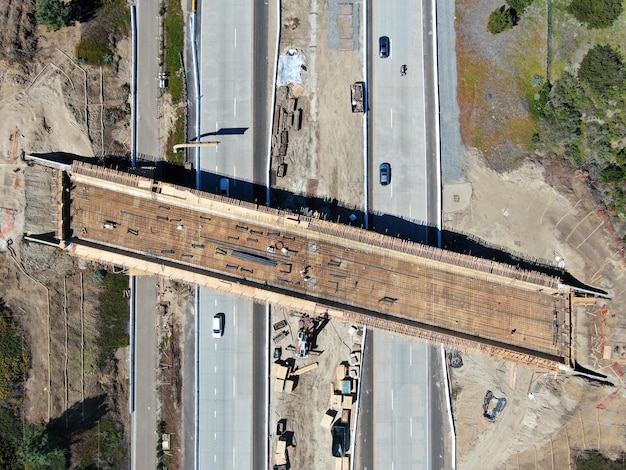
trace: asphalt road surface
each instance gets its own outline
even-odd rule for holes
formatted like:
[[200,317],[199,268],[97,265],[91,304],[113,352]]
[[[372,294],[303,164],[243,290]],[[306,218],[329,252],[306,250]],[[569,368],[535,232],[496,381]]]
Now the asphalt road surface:
[[143,0],[137,0],[137,51],[139,65],[137,71],[137,152],[155,158],[159,156],[158,109],[158,82],[156,78],[158,74],[158,37],[159,27],[158,2]]
[[253,177],[252,153],[253,135],[252,127],[253,29],[253,9],[251,0],[237,0],[229,2],[200,3],[198,43],[199,47],[201,108],[200,115],[200,141],[220,141],[216,147],[202,147],[200,167],[203,172],[201,184],[202,189],[209,192],[218,192],[220,177],[230,178],[230,194],[237,199],[251,200],[253,193],[252,181]]
[[155,306],[157,299],[156,278],[147,276],[136,277],[135,306],[136,310],[135,319],[135,351],[134,355],[135,363],[134,373],[135,393],[135,410],[133,414],[133,437],[132,468],[142,470],[153,470],[156,466],[156,453],[157,437],[155,432],[157,420],[156,399],[155,395],[157,359],[156,355],[157,335],[156,329],[157,313]]
[[[199,419],[197,440],[198,454],[198,468],[203,469],[213,468],[220,469],[251,469],[252,432],[251,428],[252,416],[252,383],[253,345],[252,336],[253,324],[251,303],[245,299],[219,295],[201,288],[200,293],[199,343],[198,412]],[[219,338],[212,338],[212,326],[213,316],[217,313],[225,313],[224,335]]]
[[[413,0],[407,2],[395,1],[374,3],[370,14],[370,74],[371,117],[370,122],[370,209],[381,214],[411,219],[438,226],[440,218],[439,152],[437,82],[434,46],[436,32],[432,0]],[[437,347],[409,341],[379,331],[370,333],[364,358],[373,362],[373,366],[364,368],[359,450],[361,468],[425,469],[444,468],[441,395],[440,380],[432,380],[442,374]],[[375,216],[372,224],[375,231],[395,233],[396,218]],[[379,165],[384,162],[391,164],[391,183],[383,187],[379,180]],[[379,58],[379,39],[382,35],[390,37],[390,53],[388,58]],[[426,230],[418,230],[409,238],[432,243]],[[401,65],[407,65],[406,76],[400,73]]]
[[[135,299],[136,304],[134,365],[135,407],[132,418],[132,448],[131,465],[134,470],[154,469],[156,465],[156,453],[157,437],[155,433],[156,425],[156,369],[157,365],[156,348],[157,341],[154,305],[156,301],[156,277],[139,277],[136,284]],[[137,106],[135,110],[137,117],[137,134],[136,153],[150,156],[155,158],[159,156],[158,109],[158,83],[156,79],[158,72],[158,2],[143,0],[137,0],[136,5],[138,61],[142,64],[137,67]]]
[[[370,185],[372,210],[392,215],[401,215],[424,222],[427,218],[428,196],[427,187],[426,135],[424,73],[424,52],[422,18],[422,0],[406,1],[394,0],[386,2],[374,2],[372,16],[371,72],[370,89],[371,154]],[[391,164],[391,183],[385,186],[379,184],[379,165],[384,162]],[[390,38],[390,53],[388,58],[379,58],[379,39],[382,35]],[[400,67],[407,64],[407,74],[401,77]]]

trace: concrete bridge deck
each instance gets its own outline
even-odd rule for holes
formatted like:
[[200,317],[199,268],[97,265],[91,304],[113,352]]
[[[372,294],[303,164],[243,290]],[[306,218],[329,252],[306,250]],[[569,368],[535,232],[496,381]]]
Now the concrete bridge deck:
[[299,216],[170,185],[81,163],[75,163],[65,179],[58,237],[71,242],[71,250],[75,255],[128,266],[148,272],[159,272],[186,280],[300,309],[364,319],[375,326],[401,332],[421,331],[423,337],[508,355],[523,361],[569,365],[572,330],[569,289],[553,277],[413,243],[363,230]]

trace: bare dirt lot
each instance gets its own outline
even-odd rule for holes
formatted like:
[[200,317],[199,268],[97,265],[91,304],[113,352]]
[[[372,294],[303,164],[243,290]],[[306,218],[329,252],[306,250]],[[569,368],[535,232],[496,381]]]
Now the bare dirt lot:
[[[576,359],[581,365],[606,375],[616,384],[622,382],[608,367],[615,362],[625,367],[621,352],[624,324],[624,266],[619,249],[600,215],[583,178],[572,177],[573,172],[563,162],[547,159],[542,162],[529,160],[519,168],[502,174],[489,170],[477,156],[473,165],[466,169],[467,183],[444,187],[444,220],[446,228],[470,233],[506,250],[523,254],[527,258],[564,261],[567,270],[581,281],[608,291],[615,298],[575,308]],[[462,369],[452,369],[452,390],[458,449],[459,468],[475,468],[477,464],[492,468],[548,468],[554,461],[554,468],[565,468],[576,449],[599,449],[613,457],[626,448],[623,432],[614,432],[622,426],[621,411],[626,402],[621,393],[602,410],[596,408],[616,388],[592,383],[582,378],[559,374],[557,378],[529,368],[469,354]],[[487,389],[508,399],[508,405],[494,424],[482,418],[482,400]],[[601,343],[611,350],[620,345],[618,352],[603,360]],[[602,326],[601,306],[606,304],[611,312]],[[460,196],[458,206],[454,202],[454,195]],[[528,399],[531,391],[535,399]]]
[[[350,87],[352,83],[364,80],[360,37],[362,33],[360,21],[363,5],[359,2],[342,2],[349,6],[339,11],[339,0],[319,0],[311,2],[286,1],[282,5],[282,26],[279,52],[282,56],[290,49],[297,49],[298,53],[304,55],[306,70],[302,70],[303,90],[298,97],[298,107],[302,109],[302,128],[298,131],[289,131],[289,141],[284,161],[287,165],[286,177],[274,179],[276,187],[298,194],[321,198],[333,198],[348,207],[360,206],[363,198],[363,132],[364,114],[352,113]],[[277,100],[277,105],[285,105],[279,96]],[[341,14],[348,12],[352,15]]]
[[[68,153],[88,157],[106,149],[104,142],[115,140],[112,136],[124,128],[124,122],[112,123],[106,109],[123,109],[127,95],[120,85],[128,80],[128,63],[122,60],[104,68],[86,65],[78,66],[74,61],[74,47],[80,37],[81,23],[48,34],[43,27],[36,28],[32,18],[35,1],[19,2],[8,1],[2,4],[0,14],[12,27],[5,28],[0,38],[0,158],[0,192],[2,196],[0,250],[3,259],[0,294],[25,331],[31,350],[31,367],[25,389],[23,418],[30,423],[44,423],[64,437],[67,445],[80,445],[83,458],[96,457],[98,434],[89,430],[112,409],[116,420],[127,420],[128,378],[127,354],[123,351],[110,366],[108,375],[104,375],[97,363],[96,343],[99,296],[104,287],[91,276],[102,267],[73,260],[56,248],[22,242],[22,235],[54,232],[57,228],[55,219],[50,217],[55,202],[50,195],[58,195],[56,171],[39,166],[29,167],[22,158],[23,153]],[[128,55],[128,43],[121,42],[119,56]]]

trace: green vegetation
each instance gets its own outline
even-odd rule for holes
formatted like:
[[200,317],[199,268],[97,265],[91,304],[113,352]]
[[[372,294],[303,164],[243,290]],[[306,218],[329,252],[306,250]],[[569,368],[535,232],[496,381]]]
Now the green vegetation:
[[623,0],[572,0],[571,4],[567,7],[567,11],[582,23],[586,24],[588,28],[606,28],[612,25],[618,17],[622,14],[623,8]]
[[625,459],[624,453],[619,460],[610,460],[609,458],[605,457],[597,451],[576,452],[575,467],[578,470],[622,470],[626,468]]
[[518,19],[516,11],[511,8],[507,8],[504,4],[490,14],[487,26],[488,31],[495,35],[511,29],[517,24]]
[[122,425],[107,415],[97,424],[80,435],[80,439],[74,445],[72,452],[78,458],[79,468],[84,469],[101,468],[120,468],[123,461],[126,456],[126,450],[124,447],[124,435]]
[[165,13],[164,24],[166,42],[165,49],[165,63],[166,71],[170,73],[169,82],[169,90],[173,104],[177,104],[183,100],[183,75],[180,56],[184,49],[184,20],[180,2],[179,0],[167,0],[167,5]]
[[101,369],[105,368],[108,362],[113,356],[116,350],[129,344],[128,322],[129,318],[129,307],[127,298],[123,294],[128,288],[128,278],[126,275],[114,274],[107,274],[103,280],[104,290],[100,296],[99,339],[98,338],[99,355],[98,362]]
[[587,54],[582,61],[578,73],[582,83],[588,85],[590,90],[597,98],[604,99],[614,99],[622,97],[623,93],[623,88],[626,82],[626,70],[619,54],[612,50],[610,46],[599,45],[589,50]]
[[591,48],[583,59],[576,75],[565,72],[546,94],[531,105],[531,112],[539,121],[538,141],[546,149],[568,157],[576,167],[588,172],[591,179],[598,182],[596,186],[604,201],[614,213],[626,213],[626,172],[624,166],[626,162],[626,144],[623,137],[626,133],[626,72],[621,56],[609,46],[601,45]]
[[507,5],[512,9],[516,11],[519,16],[521,16],[524,12],[526,8],[530,6],[533,2],[533,0],[506,0]]
[[174,123],[174,127],[168,137],[167,146],[168,157],[168,161],[172,163],[182,165],[183,163],[184,153],[183,151],[175,152],[172,150],[174,145],[177,144],[182,143],[186,141],[185,134],[185,119],[183,115],[179,115]]
[[11,397],[17,384],[24,380],[28,372],[30,360],[27,350],[24,345],[24,339],[12,319],[10,310],[3,307],[0,314],[0,402],[3,402]]
[[55,31],[69,24],[71,17],[70,5],[60,0],[37,0],[35,14],[37,22],[46,26],[49,31]]
[[25,470],[33,470],[56,469],[61,470],[67,468],[66,456],[62,450],[50,440],[51,434],[42,426],[27,425],[25,430],[23,439],[17,449],[17,461]]
[[488,31],[495,35],[511,29],[518,24],[524,12],[533,2],[533,0],[506,0],[506,5],[503,5],[492,12],[490,15],[487,26]]
[[96,65],[112,64],[115,58],[114,51],[116,42],[130,33],[130,11],[127,3],[123,0],[111,0],[103,3],[95,13],[95,18],[84,24],[81,33],[81,38],[76,47],[75,54],[77,58],[89,64]]

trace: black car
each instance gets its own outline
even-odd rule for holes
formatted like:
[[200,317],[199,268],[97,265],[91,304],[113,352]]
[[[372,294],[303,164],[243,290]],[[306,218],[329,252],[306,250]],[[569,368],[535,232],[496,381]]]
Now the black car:
[[383,185],[387,185],[390,183],[391,179],[391,167],[389,163],[385,162],[385,163],[380,164],[379,168],[380,180],[380,184]]
[[389,57],[390,53],[390,40],[388,36],[383,36],[379,38],[379,57],[381,58],[385,58]]
[[332,455],[335,457],[344,457],[346,453],[350,450],[350,429],[348,423],[338,423],[334,425],[331,431],[332,435]]

